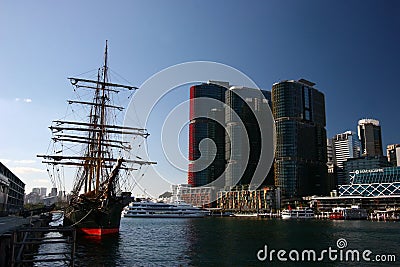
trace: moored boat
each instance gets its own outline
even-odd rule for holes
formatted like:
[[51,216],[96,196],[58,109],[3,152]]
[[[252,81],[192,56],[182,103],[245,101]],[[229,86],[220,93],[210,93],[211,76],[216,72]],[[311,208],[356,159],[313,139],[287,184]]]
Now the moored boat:
[[207,216],[210,212],[191,205],[182,201],[178,201],[171,203],[158,202],[154,202],[147,200],[137,202],[132,202],[129,206],[124,209],[123,214],[122,212],[123,217],[138,218],[199,218]]
[[[93,80],[81,78],[68,78],[76,91],[85,90],[85,96],[90,92],[90,98],[86,100],[79,96],[78,100],[68,100],[69,105],[79,105],[78,109],[86,112],[73,117],[87,118],[87,121],[65,120],[57,120],[49,127],[53,135],[52,139],[53,145],[50,154],[37,156],[45,159],[41,162],[49,165],[48,170],[51,179],[55,185],[64,178],[59,166],[68,166],[77,168],[70,199],[64,211],[63,225],[76,228],[79,233],[100,236],[119,232],[121,210],[132,201],[131,192],[123,191],[121,181],[127,182],[132,177],[131,172],[137,169],[132,165],[147,165],[156,163],[142,160],[138,156],[130,160],[132,147],[130,142],[125,140],[133,140],[132,136],[145,138],[149,135],[146,129],[118,125],[118,116],[124,108],[115,104],[113,100],[116,94],[122,91],[135,91],[138,87],[113,83],[109,79],[107,60],[108,47],[106,42],[103,67],[98,70],[97,80]],[[69,156],[63,153],[77,152]],[[126,139],[129,135],[132,139]]]
[[329,214],[329,219],[332,220],[344,220],[344,217],[342,213],[338,212],[333,212]]
[[356,205],[352,205],[350,208],[338,207],[332,209],[333,213],[331,214],[335,214],[337,215],[332,215],[332,218],[330,216],[330,219],[336,219],[335,217],[337,217],[337,219],[351,220],[364,220],[368,218],[368,215],[366,209],[358,208],[360,207]]
[[302,208],[292,209],[288,208],[290,209],[286,209],[281,212],[281,218],[284,219],[309,219],[314,218],[314,212],[312,209],[308,208]]

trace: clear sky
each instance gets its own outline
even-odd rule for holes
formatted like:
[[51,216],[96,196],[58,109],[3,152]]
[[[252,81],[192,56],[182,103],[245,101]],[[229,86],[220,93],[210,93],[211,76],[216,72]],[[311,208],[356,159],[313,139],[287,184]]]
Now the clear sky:
[[[398,116],[400,61],[400,2],[395,0],[377,1],[216,1],[0,1],[0,157],[2,162],[16,173],[26,184],[26,191],[30,192],[32,187],[51,187],[45,168],[35,156],[47,150],[50,137],[49,127],[51,120],[63,117],[66,109],[66,100],[74,97],[66,77],[98,68],[101,64],[105,39],[110,42],[110,67],[133,85],[140,85],[154,74],[170,66],[180,63],[199,60],[213,61],[229,65],[245,73],[261,88],[270,89],[273,83],[281,80],[305,78],[316,83],[316,87],[325,94],[328,137],[347,130],[356,130],[357,121],[362,118],[376,118],[381,122],[384,146],[391,143],[400,143]],[[164,190],[154,188],[154,195]]]

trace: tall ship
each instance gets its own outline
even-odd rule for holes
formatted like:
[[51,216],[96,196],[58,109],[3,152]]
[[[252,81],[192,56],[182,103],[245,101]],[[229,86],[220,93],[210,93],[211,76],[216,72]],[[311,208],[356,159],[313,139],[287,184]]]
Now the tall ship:
[[96,79],[68,78],[75,91],[84,90],[83,95],[89,95],[88,100],[80,98],[76,100],[68,100],[68,104],[73,105],[75,109],[84,110],[84,115],[79,117],[84,120],[59,120],[53,121],[51,126],[53,150],[45,155],[38,155],[48,167],[54,171],[49,176],[54,183],[63,179],[54,177],[60,173],[60,166],[72,167],[75,171],[75,175],[72,192],[64,213],[63,225],[75,227],[79,233],[102,236],[119,232],[121,213],[124,207],[132,201],[131,193],[123,190],[121,184],[132,178],[132,172],[144,165],[156,164],[154,162],[144,161],[141,157],[132,155],[132,146],[130,140],[137,137],[145,139],[149,136],[146,129],[119,125],[116,117],[121,118],[121,114],[124,108],[115,104],[116,95],[122,91],[136,91],[137,87],[115,83],[109,81],[109,67],[107,66],[108,46],[106,41],[103,66],[97,70]]

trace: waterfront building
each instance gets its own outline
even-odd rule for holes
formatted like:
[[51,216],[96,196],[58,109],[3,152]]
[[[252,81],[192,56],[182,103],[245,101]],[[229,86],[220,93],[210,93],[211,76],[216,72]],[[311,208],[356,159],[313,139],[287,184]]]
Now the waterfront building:
[[378,169],[382,168],[389,167],[391,166],[387,159],[387,157],[381,156],[363,156],[359,158],[353,158],[349,159],[343,163],[344,167],[344,171],[346,176],[346,180],[341,184],[348,184],[351,182],[350,179],[351,175],[358,170]]
[[362,148],[362,155],[367,156],[382,156],[383,154],[382,144],[381,127],[379,121],[374,119],[362,119],[358,121],[358,135],[361,142]]
[[260,189],[255,190],[251,190],[246,186],[237,186],[228,191],[222,191],[218,192],[217,207],[224,211],[234,212],[253,213],[257,213],[274,212],[280,209],[281,197],[279,188],[271,187],[264,187]]
[[189,203],[194,206],[199,207],[208,208],[215,207],[215,202],[214,200],[216,195],[216,191],[214,187],[200,186],[202,187],[194,187],[189,184],[180,184],[171,186],[172,192],[172,197],[171,197],[173,201],[178,200],[182,200],[187,203]]
[[[229,86],[228,82],[208,81],[210,82],[195,85],[190,88],[189,141],[189,155],[188,178],[188,183],[192,186],[202,186],[208,184],[222,175],[225,169],[225,131],[223,123],[224,123],[224,114],[225,92]],[[216,147],[216,151],[212,151],[212,147],[208,143],[203,148],[203,155],[200,151],[200,142],[207,138],[211,139],[214,143]],[[210,158],[214,160],[209,164]]]
[[8,194],[10,182],[6,176],[0,173],[0,216],[8,215],[7,214],[7,208]]
[[[268,111],[271,104],[271,92],[247,87],[232,86],[225,92],[225,102],[228,106],[225,110],[226,140],[225,144],[226,150],[225,158],[227,163],[226,167],[225,184],[227,190],[236,185],[249,185],[254,175],[259,176],[263,176],[262,180],[266,183],[273,184],[273,179],[267,180],[268,173],[256,173],[257,166],[259,163],[261,155],[261,149],[269,149],[265,143],[263,148],[262,144],[261,127],[266,126],[261,123],[267,121]],[[248,154],[248,160],[245,159]],[[268,177],[273,177],[273,174]],[[248,148],[246,144],[248,141]]]
[[384,196],[389,196],[398,195],[400,198],[400,167],[389,167],[381,168],[356,169],[349,175],[349,184],[339,186],[339,196],[363,196],[367,197]]
[[319,195],[328,193],[327,179],[327,160],[325,103],[324,94],[314,88],[315,83],[302,79],[297,81],[289,80],[275,83],[272,88],[272,101],[273,113],[276,129],[276,145],[274,169],[275,173],[275,186],[280,187],[282,191],[282,196],[289,198],[311,195],[315,194]]
[[313,196],[311,202],[313,207],[320,212],[331,212],[333,208],[341,207],[346,208],[350,208],[355,205],[362,209],[366,209],[367,211],[380,210],[384,211],[390,209],[398,209],[400,201],[400,195],[371,196],[367,197],[358,195],[348,195],[346,196],[331,196],[327,197]]
[[[262,144],[261,132],[267,130],[259,128],[262,124],[258,120],[267,121],[267,115],[271,116],[268,109],[271,104],[271,92],[239,86],[230,86],[228,82],[210,81],[199,85],[195,85],[190,88],[189,159],[188,183],[192,186],[204,186],[221,177],[224,181],[224,186],[228,188],[237,184],[250,184],[253,175],[262,176],[261,181],[272,184],[273,173],[255,173],[260,159]],[[203,146],[200,152],[200,143],[205,139],[211,139],[212,141]],[[249,147],[244,146],[248,141]],[[270,149],[266,144],[265,149]],[[264,139],[263,142],[269,143]],[[246,155],[249,155],[248,161]]]
[[392,144],[387,146],[387,153],[388,161],[394,166],[400,166],[400,144]]
[[9,183],[8,194],[7,198],[6,211],[11,214],[17,213],[23,209],[25,189],[25,184],[13,173],[4,165],[0,162],[0,177],[7,178],[7,179]]
[[346,174],[344,170],[344,162],[351,158],[359,158],[361,150],[361,144],[355,132],[350,131],[346,131],[346,132],[335,135],[331,140],[332,144],[332,156],[333,164],[337,166],[337,172],[338,184],[345,184],[347,179],[346,178]]
[[[351,173],[349,175],[349,184],[339,185],[339,196],[323,197],[313,197],[315,207],[320,211],[330,211],[336,207],[349,207],[352,205],[357,205],[361,208],[369,210],[378,210],[397,209],[400,202],[400,167],[376,167],[378,168],[356,169]],[[381,157],[376,156],[374,157],[363,157],[369,159],[364,161],[370,161],[370,166],[378,166],[376,165]]]

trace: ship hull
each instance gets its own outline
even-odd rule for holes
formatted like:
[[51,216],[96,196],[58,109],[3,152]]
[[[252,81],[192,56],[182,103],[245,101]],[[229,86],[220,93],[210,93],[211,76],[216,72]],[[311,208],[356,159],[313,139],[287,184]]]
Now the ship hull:
[[111,198],[104,200],[92,200],[88,199],[72,202],[65,211],[63,225],[75,227],[78,233],[85,235],[91,235],[100,236],[104,235],[115,234],[119,232],[121,213],[124,207],[128,205],[131,200],[131,196],[122,196],[120,197]]

